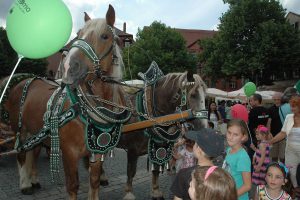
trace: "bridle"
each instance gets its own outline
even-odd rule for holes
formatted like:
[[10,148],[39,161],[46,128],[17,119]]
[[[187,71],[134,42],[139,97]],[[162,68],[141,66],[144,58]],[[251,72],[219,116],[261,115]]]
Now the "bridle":
[[115,32],[113,28],[109,25],[107,25],[108,28],[111,32],[113,36],[113,41],[110,47],[102,54],[98,56],[95,52],[91,45],[88,43],[83,39],[76,39],[71,46],[70,49],[74,48],[78,48],[83,51],[86,56],[93,62],[93,71],[89,71],[86,73],[93,73],[97,76],[95,77],[100,79],[107,82],[109,80],[114,78],[112,77],[105,76],[105,70],[104,72],[101,66],[101,61],[106,57],[113,51],[112,60],[113,64],[118,63],[118,57],[116,54],[116,47],[117,43],[116,41],[118,37]]

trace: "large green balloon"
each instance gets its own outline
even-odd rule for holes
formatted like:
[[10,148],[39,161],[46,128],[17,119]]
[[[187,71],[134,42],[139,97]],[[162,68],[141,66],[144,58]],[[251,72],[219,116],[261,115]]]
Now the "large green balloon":
[[35,59],[47,57],[53,54],[63,47],[69,38],[72,30],[72,18],[69,10],[62,0],[15,0],[8,14],[6,24],[6,28],[9,41],[12,46],[17,53],[25,57]]
[[255,93],[256,91],[256,85],[252,82],[247,82],[244,86],[244,92],[247,97],[249,97]]

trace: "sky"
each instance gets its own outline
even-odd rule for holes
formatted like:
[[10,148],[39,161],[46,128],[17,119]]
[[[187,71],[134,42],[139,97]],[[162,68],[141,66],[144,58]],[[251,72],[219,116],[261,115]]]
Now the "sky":
[[[116,14],[116,21],[115,26],[122,30],[123,28],[123,23],[126,22],[126,32],[131,34],[135,37],[139,27],[141,29],[145,26],[149,26],[154,20],[159,21],[173,28],[193,29],[210,30],[217,30],[219,19],[228,9],[228,5],[223,3],[223,0],[63,0],[70,10],[72,16],[73,22],[72,38],[76,35],[77,31],[84,25],[84,12],[87,12],[91,18],[104,18],[109,4],[110,4],[114,7]],[[10,7],[14,0],[0,0],[0,25],[5,27],[6,21],[6,16]],[[290,11],[300,14],[300,0],[280,0],[284,8]]]

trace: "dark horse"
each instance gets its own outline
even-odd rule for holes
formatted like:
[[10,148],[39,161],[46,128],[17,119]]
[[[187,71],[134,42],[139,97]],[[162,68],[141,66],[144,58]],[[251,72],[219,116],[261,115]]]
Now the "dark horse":
[[[159,78],[154,84],[146,85],[143,91],[145,92],[150,89],[153,90],[146,100],[150,107],[151,107],[147,114],[151,116],[161,116],[177,112],[180,112],[180,110],[189,108],[195,111],[200,111],[205,110],[205,94],[206,86],[199,75],[193,74],[194,82],[188,82],[187,73],[171,73]],[[122,134],[120,141],[117,147],[122,148],[127,150],[127,181],[125,189],[126,194],[124,199],[135,199],[132,186],[133,179],[136,173],[137,163],[138,157],[147,154],[148,152],[149,135],[145,135],[144,130],[139,130],[126,134]],[[159,188],[158,180],[159,174],[159,170],[156,166],[156,169],[152,171],[152,191],[151,193],[152,199],[163,199],[163,195]],[[199,129],[206,126],[206,119],[194,119],[187,122],[191,123],[194,129]],[[182,127],[176,126],[168,126],[166,130],[171,133]],[[136,108],[137,106],[136,94],[130,96],[131,102]],[[138,115],[133,115],[129,122],[130,123],[138,121]],[[186,104],[182,102],[186,100]]]
[[[93,98],[94,95],[103,100],[114,102],[119,105],[125,105],[125,98],[120,94],[123,94],[122,87],[112,83],[122,78],[122,66],[123,62],[117,42],[118,39],[114,31],[115,12],[112,6],[109,6],[105,19],[95,19],[91,20],[86,14],[85,19],[85,25],[80,31],[77,39],[73,44],[68,55],[66,56],[64,64],[64,70],[63,85],[70,85],[62,88],[68,88],[67,96],[60,113],[56,102],[62,101],[62,92],[56,92],[61,95],[52,99],[55,104],[47,105],[48,100],[52,98],[52,94],[60,87],[48,83],[41,79],[26,79],[11,86],[6,95],[6,100],[4,103],[4,108],[9,115],[9,120],[13,129],[17,134],[20,145],[18,149],[17,159],[20,178],[20,188],[23,194],[32,194],[34,187],[40,187],[37,176],[36,161],[37,158],[34,152],[38,152],[39,146],[41,142],[50,144],[50,136],[51,138],[51,154],[52,158],[50,167],[55,172],[59,154],[59,149],[61,150],[65,175],[66,189],[70,199],[77,199],[77,192],[79,187],[78,172],[78,161],[84,157],[93,157],[89,165],[89,190],[88,199],[99,199],[100,170],[102,163],[99,159],[95,159],[95,154],[91,152],[100,152],[100,156],[104,154],[106,150],[100,149],[92,150],[87,145],[85,133],[92,131],[94,137],[99,137],[96,142],[105,147],[107,137],[111,137],[115,138],[116,132],[113,132],[113,136],[105,133],[103,138],[93,132],[100,131],[96,127],[100,124],[120,124],[126,121],[130,118],[129,114],[124,111],[102,103]],[[74,118],[62,125],[60,123],[70,116],[62,113],[58,120],[56,115],[67,111],[74,114],[76,109],[79,113]],[[80,106],[73,106],[77,103],[72,102],[71,98],[80,98],[79,102]],[[51,129],[51,133],[48,138],[43,138],[49,130],[48,125]],[[112,119],[108,117],[111,113],[116,123],[111,123]],[[45,120],[53,119],[55,120],[45,125]],[[109,133],[110,128],[114,130],[118,128],[105,127]],[[60,125],[58,130],[59,134],[55,132],[57,125]],[[49,107],[55,108],[56,110],[48,110]],[[72,110],[68,109],[73,105]],[[96,122],[96,126],[91,123]],[[75,90],[80,93],[74,93]],[[48,130],[43,132],[40,130]]]

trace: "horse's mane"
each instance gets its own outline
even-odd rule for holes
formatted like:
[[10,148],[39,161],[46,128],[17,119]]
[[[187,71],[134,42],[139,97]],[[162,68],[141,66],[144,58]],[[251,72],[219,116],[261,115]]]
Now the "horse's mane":
[[164,88],[168,85],[171,80],[172,82],[171,88],[175,87],[174,86],[174,84],[179,84],[178,87],[181,88],[182,86],[182,82],[186,80],[187,78],[187,72],[183,72],[185,73],[170,73],[165,76],[164,82],[162,86],[162,88]]

